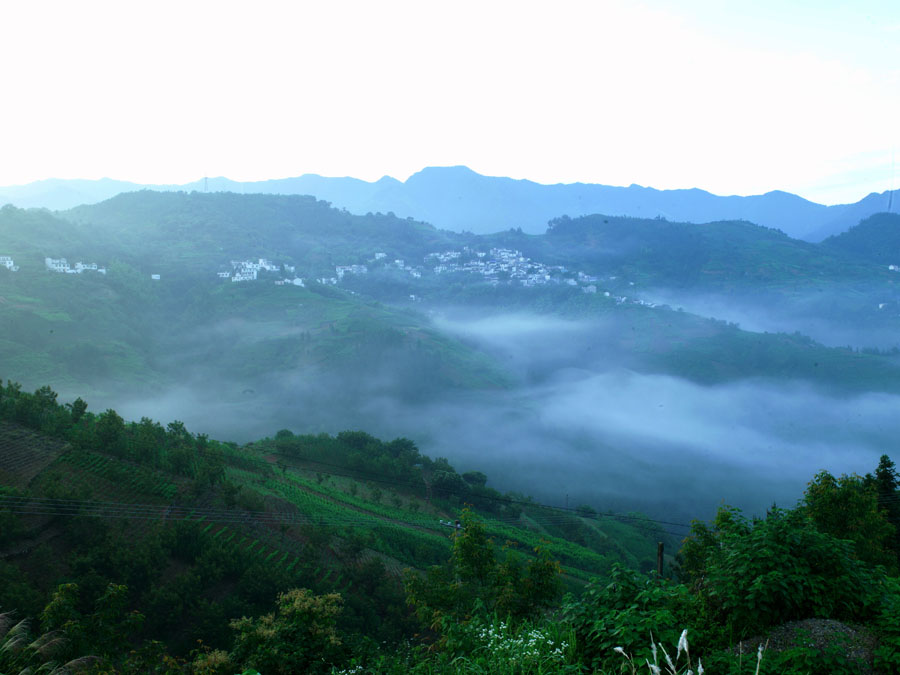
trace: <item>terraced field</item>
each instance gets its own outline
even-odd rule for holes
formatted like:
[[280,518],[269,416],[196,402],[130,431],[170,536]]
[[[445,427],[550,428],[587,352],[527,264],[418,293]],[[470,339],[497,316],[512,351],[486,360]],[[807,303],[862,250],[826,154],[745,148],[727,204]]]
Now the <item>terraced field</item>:
[[0,421],[0,486],[26,487],[36,476],[67,450],[67,445],[61,441],[47,437],[12,422]]

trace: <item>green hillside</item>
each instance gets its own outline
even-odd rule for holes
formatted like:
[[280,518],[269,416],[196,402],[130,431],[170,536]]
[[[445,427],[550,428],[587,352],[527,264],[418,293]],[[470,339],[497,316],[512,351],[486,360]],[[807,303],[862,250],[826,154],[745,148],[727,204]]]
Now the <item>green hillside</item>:
[[427,458],[406,438],[385,442],[362,432],[298,437],[285,430],[271,438],[240,446],[189,433],[179,421],[163,426],[149,419],[128,423],[111,410],[95,415],[80,400],[62,406],[48,387],[28,395],[11,383],[0,390],[0,607],[36,617],[61,583],[78,584],[78,607],[88,607],[109,583],[127,585],[123,607],[140,607],[147,619],[134,638],[163,640],[175,654],[186,655],[198,638],[210,647],[229,647],[228,619],[263,612],[279,591],[296,586],[342,594],[347,604],[339,622],[344,629],[381,641],[407,638],[415,622],[403,603],[401,575],[404,569],[422,570],[447,561],[456,529],[443,524],[455,522],[466,503],[474,504],[490,536],[508,550],[510,564],[527,565],[539,548],[563,564],[563,583],[577,594],[594,575],[605,574],[617,563],[648,570],[654,564],[657,540],[673,541],[659,527],[636,514],[622,517],[546,508],[518,495],[503,495],[487,486],[485,475],[475,472],[459,475],[446,460]]
[[678,286],[728,287],[802,284],[869,279],[879,276],[873,268],[844,255],[841,251],[790,238],[780,231],[744,222],[717,222],[700,225],[659,220],[592,215],[573,219],[563,217],[552,221],[543,245],[558,258],[586,263],[597,272],[613,271],[631,276],[632,280]]
[[418,257],[461,240],[461,236],[415,221],[382,214],[359,216],[330,207],[328,203],[304,196],[242,195],[230,193],[164,193],[143,191],[123,194],[96,205],[78,207],[59,214],[62,218],[90,229],[101,239],[113,242],[137,264],[157,268],[163,273],[179,276],[188,275],[213,275],[217,268],[232,260],[247,257],[266,257],[296,265],[299,276],[332,275],[334,266],[364,262],[380,250],[393,257]]
[[[615,324],[607,347],[623,365],[640,371],[670,373],[707,384],[751,377],[804,379],[834,388],[896,390],[894,362],[826,348],[795,336],[743,333],[726,324],[632,303],[642,290],[658,286],[740,293],[774,308],[858,328],[868,326],[888,334],[900,321],[894,306],[893,273],[834,247],[795,241],[776,231],[741,222],[700,225],[600,216],[555,220],[547,235],[533,236],[513,231],[482,237],[441,232],[426,224],[385,215],[354,216],[308,197],[141,191],[60,214],[6,207],[0,210],[0,254],[14,256],[19,272],[0,269],[0,351],[5,373],[33,388],[47,382],[66,394],[86,393],[103,398],[142,392],[150,394],[187,381],[224,381],[223,391],[276,391],[273,381],[290,376],[324,384],[321,395],[331,409],[355,407],[373,387],[408,400],[456,391],[515,386],[515,379],[475,343],[440,334],[425,313],[432,307],[463,305],[493,312],[521,311]],[[466,247],[483,253],[497,247],[516,249],[536,261],[565,267],[570,281],[577,271],[597,276],[595,296],[565,283],[528,288],[515,284],[492,285],[471,274],[433,275],[426,266],[419,278],[397,268],[372,264],[376,252],[422,266],[425,253]],[[263,272],[257,282],[236,284],[214,276],[235,261],[262,257],[293,265],[306,286],[275,286],[279,273]],[[108,272],[59,275],[43,269],[44,256],[98,263]],[[334,275],[334,265],[369,262],[371,274],[347,277],[338,287],[311,281],[316,275]],[[362,378],[366,384],[347,388],[344,377]],[[572,366],[590,356],[574,348]]]
[[[236,671],[290,673],[621,672],[631,658],[664,663],[659,645],[669,648],[673,672],[684,673],[700,658],[710,673],[895,673],[900,660],[897,512],[898,476],[887,456],[872,475],[834,477],[822,471],[811,481],[802,505],[752,520],[725,506],[711,523],[694,522],[677,559],[666,556],[663,579],[653,574],[657,540],[675,544],[659,523],[635,514],[598,514],[587,506],[572,511],[543,507],[520,495],[499,494],[477,470],[459,475],[446,460],[426,457],[406,438],[385,442],[363,432],[297,436],[288,431],[242,446],[192,434],[180,423],[126,422],[111,410],[94,415],[80,399],[62,406],[48,387],[29,395],[11,383],[0,389],[0,557],[0,664],[6,672],[61,664],[76,672],[232,673]],[[734,652],[741,641],[766,644],[746,659]]]
[[410,396],[454,389],[507,387],[508,377],[477,350],[436,332],[421,315],[368,302],[326,287],[307,288],[205,283],[185,294],[139,277],[130,266],[113,264],[106,275],[60,275],[44,271],[6,272],[0,292],[0,359],[5,373],[34,388],[44,381],[69,394],[84,393],[105,396],[138,391],[153,392],[183,381],[190,370],[201,364],[206,374],[229,379],[237,389],[257,387],[273,374],[287,372],[330,377],[363,373],[373,374],[388,366],[398,385]]
[[843,233],[828,238],[821,243],[824,249],[858,256],[862,260],[882,266],[900,265],[897,261],[898,251],[900,251],[900,214],[880,213],[869,217]]

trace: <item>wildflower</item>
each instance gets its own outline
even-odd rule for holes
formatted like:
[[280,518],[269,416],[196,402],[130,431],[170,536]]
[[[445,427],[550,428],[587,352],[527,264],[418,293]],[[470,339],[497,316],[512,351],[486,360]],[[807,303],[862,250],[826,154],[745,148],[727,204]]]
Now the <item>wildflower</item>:
[[660,649],[661,648],[671,672],[676,674],[677,670],[675,666],[663,645],[660,645]]
[[620,654],[624,656],[626,655],[624,649],[620,646],[618,646],[614,648],[614,650],[615,652]]
[[682,652],[682,651],[687,652],[688,650],[687,635],[687,629],[684,629],[681,634],[678,643],[677,647],[676,662]]

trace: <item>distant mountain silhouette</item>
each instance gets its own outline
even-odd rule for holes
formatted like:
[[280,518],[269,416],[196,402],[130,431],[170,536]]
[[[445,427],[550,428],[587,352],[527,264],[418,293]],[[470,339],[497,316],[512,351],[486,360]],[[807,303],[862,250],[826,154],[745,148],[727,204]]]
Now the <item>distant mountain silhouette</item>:
[[353,213],[382,212],[423,220],[443,229],[487,233],[518,228],[527,233],[543,233],[549,220],[564,214],[573,217],[599,213],[700,223],[723,220],[743,220],[778,229],[795,238],[817,241],[844,231],[872,214],[888,210],[889,193],[871,194],[856,204],[825,206],[779,190],[756,196],[718,196],[699,189],[661,190],[635,185],[620,187],[581,183],[545,185],[526,180],[483,176],[463,166],[426,168],[402,182],[387,176],[373,183],[349,177],[331,178],[310,174],[292,178],[253,182],[237,182],[219,176],[182,185],[142,185],[107,179],[95,181],[54,179],[0,189],[0,204],[9,202],[21,207],[43,207],[58,210],[102,201],[122,192],[144,189],[279,194],[309,194]]

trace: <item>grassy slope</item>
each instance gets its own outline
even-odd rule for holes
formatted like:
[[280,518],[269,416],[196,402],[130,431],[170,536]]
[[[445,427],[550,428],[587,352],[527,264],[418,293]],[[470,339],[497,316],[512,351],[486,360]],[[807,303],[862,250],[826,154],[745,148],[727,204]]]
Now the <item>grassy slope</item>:
[[[212,535],[245,547],[254,543],[256,555],[274,564],[287,565],[295,561],[311,538],[329,542],[318,558],[323,575],[329,568],[337,579],[344,563],[340,554],[352,542],[362,546],[361,557],[378,556],[396,571],[408,566],[421,569],[448,559],[452,531],[439,522],[457,518],[457,510],[445,502],[425,500],[425,486],[385,485],[349,476],[324,473],[321,466],[292,460],[278,467],[268,440],[226,451],[226,478],[240,488],[241,499],[228,513],[220,488],[197,490],[195,484],[185,478],[98,452],[77,450],[7,422],[0,426],[0,446],[9,450],[10,461],[0,464],[3,490],[16,489],[39,495],[53,494],[54,486],[65,485],[68,494],[76,494],[85,499],[160,507],[150,518],[129,521],[133,536],[152,535],[160,522],[164,522],[167,504],[183,504],[196,509],[196,518]],[[484,515],[489,533],[500,543],[504,542],[527,554],[540,544],[564,564],[570,578],[583,580],[606,571],[615,560],[634,566],[647,565],[654,554],[657,534],[612,518],[583,519],[534,506],[525,508],[522,518],[511,523]],[[22,550],[22,543],[37,540],[54,546],[66,522],[35,515],[27,519],[28,530],[3,553]],[[559,525],[563,516],[597,533],[587,547],[564,539]],[[12,556],[15,563],[27,569],[31,563],[27,556]],[[284,517],[284,527],[270,519],[277,514]],[[66,559],[66,550],[55,549],[61,561]],[[25,462],[26,455],[41,461]],[[212,508],[221,515],[209,515]]]

